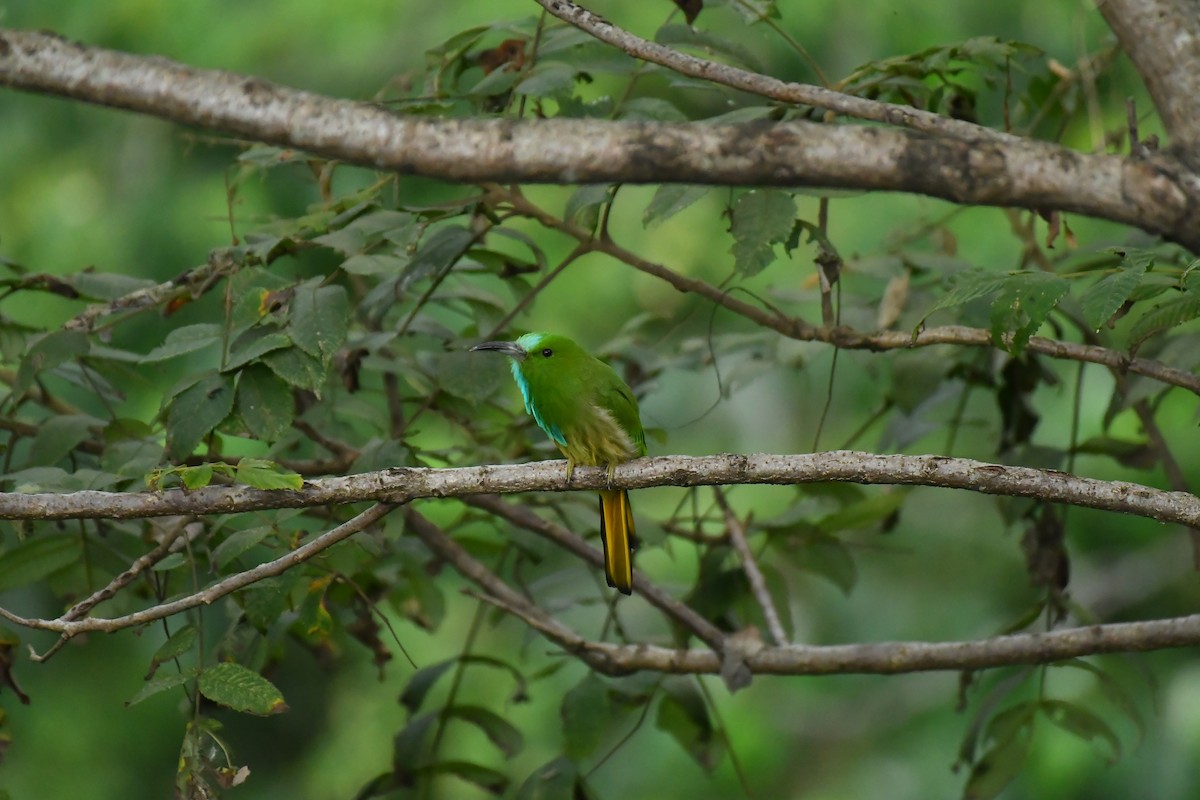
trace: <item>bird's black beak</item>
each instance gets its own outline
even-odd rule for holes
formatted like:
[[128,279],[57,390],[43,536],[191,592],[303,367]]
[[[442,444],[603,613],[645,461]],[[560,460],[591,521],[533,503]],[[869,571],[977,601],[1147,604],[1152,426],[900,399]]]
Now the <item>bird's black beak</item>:
[[495,351],[508,356],[518,361],[523,361],[528,355],[525,349],[514,342],[502,341],[492,341],[482,343],[470,348],[470,352],[479,351]]

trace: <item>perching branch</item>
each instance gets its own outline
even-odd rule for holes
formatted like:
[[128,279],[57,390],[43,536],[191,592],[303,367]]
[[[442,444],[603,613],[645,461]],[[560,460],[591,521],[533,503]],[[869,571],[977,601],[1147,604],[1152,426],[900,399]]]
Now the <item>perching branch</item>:
[[401,467],[376,472],[306,481],[303,490],[260,490],[242,486],[132,493],[85,491],[63,494],[0,493],[0,519],[140,518],[178,514],[220,514],[269,509],[307,507],[369,501],[399,504],[423,498],[542,491],[597,490],[605,487],[635,489],[651,487],[750,484],[786,485],[838,481],[872,484],[920,485],[971,490],[987,494],[1029,497],[1145,517],[1200,528],[1200,498],[1188,493],[1163,491],[1134,483],[1093,479],[1062,472],[932,455],[880,455],[849,450],[797,455],[733,454],[641,458],[616,467],[610,484],[604,469],[579,467],[568,484],[564,461],[441,469]]
[[183,124],[209,128],[358,165],[461,182],[622,183],[695,183],[750,186],[805,186],[914,192],[960,203],[1069,211],[1137,226],[1200,252],[1200,177],[1166,153],[1142,160],[1084,154],[1044,141],[966,141],[900,129],[807,123],[679,124],[560,119],[528,120],[454,120],[399,116],[374,106],[320,96],[234,73],[190,68],[170,61],[87,47],[46,33],[0,30],[0,84],[135,111]]

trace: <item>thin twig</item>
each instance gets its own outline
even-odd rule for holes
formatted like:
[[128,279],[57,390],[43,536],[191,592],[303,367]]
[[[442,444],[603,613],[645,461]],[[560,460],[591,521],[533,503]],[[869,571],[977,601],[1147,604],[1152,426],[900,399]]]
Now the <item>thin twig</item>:
[[765,579],[749,546],[744,525],[732,508],[720,487],[714,487],[714,495],[725,516],[726,524],[730,539],[740,558],[752,592],[762,611],[773,643],[777,645],[786,644],[789,640],[766,584]]

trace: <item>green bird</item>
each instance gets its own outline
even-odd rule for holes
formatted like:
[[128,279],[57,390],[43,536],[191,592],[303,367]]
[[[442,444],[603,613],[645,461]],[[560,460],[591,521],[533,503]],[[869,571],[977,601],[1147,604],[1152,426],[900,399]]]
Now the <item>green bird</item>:
[[[606,467],[610,481],[616,465],[646,454],[645,440],[636,400],[630,388],[610,366],[586,352],[568,337],[542,332],[530,332],[513,342],[491,341],[474,346],[471,351],[495,351],[511,357],[511,369],[524,401],[525,409],[568,459],[567,478],[569,482],[576,464]],[[634,521],[626,490],[604,490],[600,492],[601,532],[608,585],[630,595],[632,587],[632,549],[634,541]]]

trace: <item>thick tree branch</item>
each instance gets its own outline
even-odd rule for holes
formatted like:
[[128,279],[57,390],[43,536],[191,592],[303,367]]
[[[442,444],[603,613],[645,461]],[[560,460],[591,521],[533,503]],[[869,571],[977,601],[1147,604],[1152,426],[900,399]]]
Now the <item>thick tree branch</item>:
[[563,460],[527,464],[440,469],[399,467],[377,472],[307,481],[302,490],[260,490],[243,486],[133,493],[83,491],[66,494],[28,494],[0,493],[0,519],[140,518],[176,514],[212,514],[376,501],[398,504],[424,498],[541,491],[593,490],[610,487],[632,489],[652,487],[748,484],[790,484],[842,481],[870,484],[922,485],[970,490],[988,494],[1034,497],[1049,501],[1136,515],[1200,528],[1200,498],[1188,493],[1169,492],[1122,481],[1103,481],[1060,472],[931,455],[881,455],[848,450],[799,455],[727,454],[698,457],[674,456],[637,459],[617,467],[610,482],[604,469],[580,467],[568,483]]
[[631,183],[683,182],[728,185],[806,186],[916,192],[960,203],[1071,211],[1137,226],[1200,251],[1200,177],[1164,153],[1145,160],[1082,154],[1056,145],[1032,141],[1016,143],[935,138],[912,131],[846,125],[832,126],[798,122],[727,125],[569,120],[443,120],[398,116],[368,105],[324,97],[233,73],[194,69],[176,63],[82,46],[45,33],[0,30],[0,84],[140,112],[183,124],[201,126],[360,165],[460,182]]
[[1174,149],[1194,166],[1200,164],[1200,24],[1200,0],[1098,0],[1099,9],[1137,69],[1154,101]]

